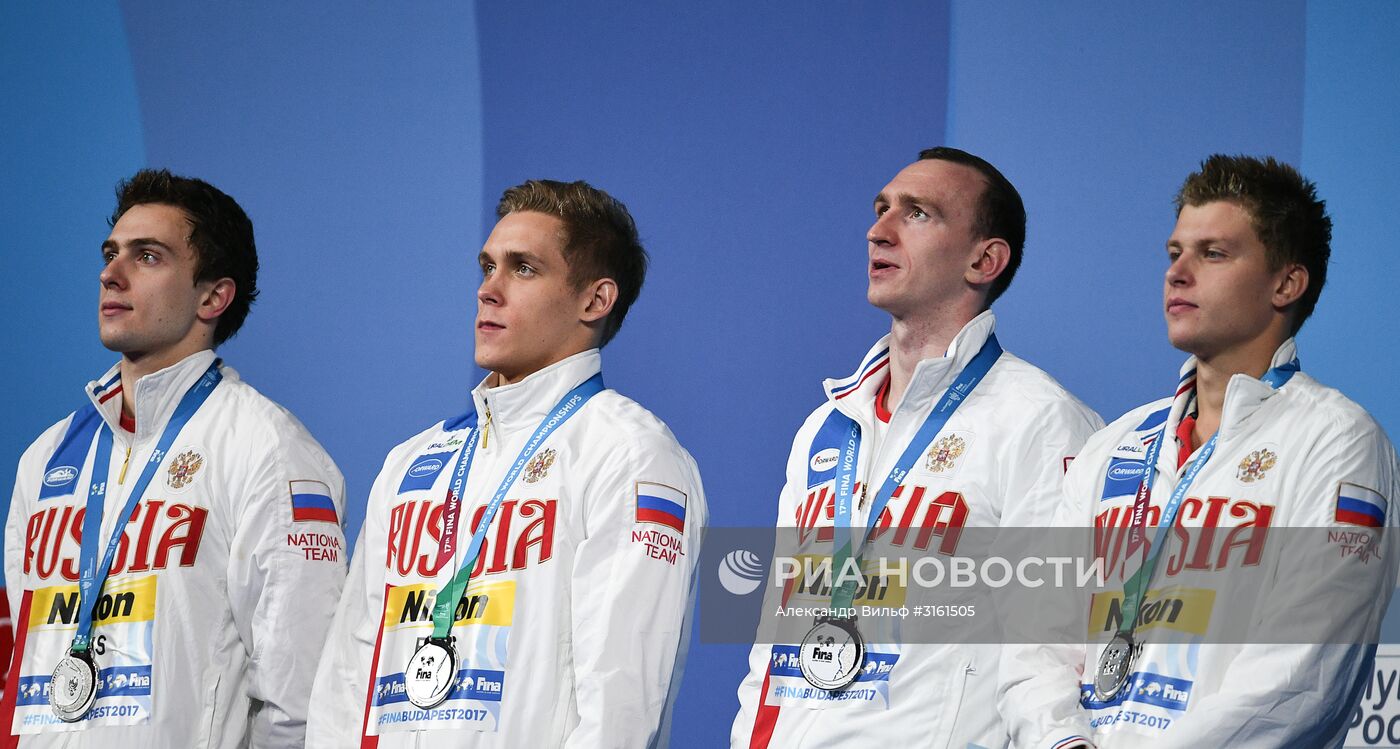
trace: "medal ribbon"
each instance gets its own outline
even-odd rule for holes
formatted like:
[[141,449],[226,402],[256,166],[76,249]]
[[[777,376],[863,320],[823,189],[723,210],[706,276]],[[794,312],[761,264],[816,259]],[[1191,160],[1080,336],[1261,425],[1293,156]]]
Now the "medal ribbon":
[[80,562],[78,618],[77,630],[70,647],[72,653],[86,652],[90,647],[95,603],[109,574],[125,523],[128,522],[162,461],[180,432],[221,381],[220,361],[216,359],[183,396],[166,426],[137,481],[131,491],[114,528],[99,566],[96,556],[105,504],[107,481],[113,438],[111,428],[105,425],[99,429],[82,532]]
[[[1139,609],[1146,595],[1149,584],[1179,510],[1180,505],[1191,485],[1214,453],[1219,434],[1218,430],[1201,448],[1197,456],[1188,467],[1163,509],[1153,542],[1146,552],[1143,564],[1125,583],[1122,616],[1118,632],[1131,642]],[[1134,505],[1134,515],[1129,548],[1136,548],[1132,540],[1141,538],[1146,521],[1146,509],[1150,504],[1151,487],[1155,479],[1157,461],[1162,445],[1167,440],[1167,422],[1165,421],[1149,448],[1145,457],[1144,475],[1137,492]],[[1269,369],[1261,379],[1273,389],[1281,388],[1300,368],[1299,360],[1295,357],[1291,362]]]
[[471,428],[454,464],[453,477],[444,505],[442,539],[435,569],[440,569],[449,561],[455,557],[458,525],[463,487],[473,461],[475,447],[481,431],[477,428]]
[[[488,504],[471,538],[461,565],[448,582],[437,594],[432,612],[433,628],[432,639],[444,639],[450,634],[455,609],[466,589],[487,531],[506,495],[521,471],[547,437],[576,413],[592,397],[605,389],[601,373],[597,373],[565,395],[537,428],[507,472]],[[444,529],[456,525],[460,510],[463,485],[472,463],[478,430],[474,430],[459,454],[454,471],[453,485],[444,508]],[[455,545],[455,534],[444,533],[444,543]]]
[[[835,502],[835,548],[832,571],[833,576],[840,576],[853,554],[858,564],[859,555],[889,501],[926,448],[931,444],[956,410],[986,375],[1003,352],[995,334],[989,336],[979,351],[948,387],[887,475],[871,507],[866,528],[858,543],[854,538],[852,492],[861,437],[859,425],[852,419],[837,467]],[[848,580],[833,588],[832,609],[847,609],[851,607],[856,587],[855,581]]]

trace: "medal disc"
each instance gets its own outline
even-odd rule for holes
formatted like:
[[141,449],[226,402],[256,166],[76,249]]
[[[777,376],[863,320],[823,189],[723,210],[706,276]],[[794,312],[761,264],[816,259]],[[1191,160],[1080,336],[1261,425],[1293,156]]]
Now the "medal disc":
[[852,620],[820,619],[804,638],[799,650],[799,667],[804,678],[813,686],[830,691],[838,691],[850,685],[859,674],[865,659],[863,642]]
[[64,656],[58,663],[52,675],[48,697],[51,708],[55,715],[65,722],[75,722],[81,720],[91,708],[95,700],[97,681],[97,670],[94,663],[86,657],[70,654]]
[[430,639],[421,644],[410,659],[404,673],[405,691],[410,702],[419,708],[428,709],[441,704],[451,692],[455,683],[456,669],[454,649],[450,641]]
[[1136,653],[1136,647],[1130,637],[1121,633],[1116,635],[1105,648],[1101,655],[1094,681],[1095,697],[1101,701],[1111,700],[1120,692],[1128,680]]

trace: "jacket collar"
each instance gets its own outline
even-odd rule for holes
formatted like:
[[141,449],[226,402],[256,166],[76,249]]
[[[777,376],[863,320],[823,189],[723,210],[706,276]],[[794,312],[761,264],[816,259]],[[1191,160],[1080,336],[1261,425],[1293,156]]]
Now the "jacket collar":
[[[139,378],[134,385],[133,401],[136,426],[135,441],[141,442],[160,434],[188,389],[202,376],[217,356],[213,350],[207,349],[191,355],[171,366]],[[100,379],[87,383],[86,394],[115,436],[127,434],[120,426],[122,398],[121,394],[120,363],[109,369]],[[225,377],[237,377],[237,373],[228,367],[220,367]]]
[[533,429],[540,423],[566,393],[601,371],[601,352],[595,348],[574,355],[535,372],[516,383],[492,388],[486,386],[490,375],[475,387],[472,394],[478,413],[478,423],[484,423],[488,410],[491,416],[492,428],[505,434],[522,428]]
[[[922,360],[916,366],[910,383],[900,403],[891,405],[891,412],[926,412],[961,371],[976,355],[995,330],[995,314],[988,309],[968,322],[953,339],[945,356]],[[828,399],[842,412],[865,425],[873,418],[874,400],[883,382],[889,376],[890,356],[889,345],[890,337],[887,333],[870,349],[855,373],[844,378],[824,380],[824,385]]]
[[[1225,442],[1248,427],[1251,418],[1277,391],[1261,379],[1242,373],[1237,373],[1228,381],[1221,417],[1218,442]],[[1182,367],[1178,385],[1167,422],[1166,441],[1159,453],[1159,466],[1167,466],[1174,470],[1178,462],[1178,444],[1172,435],[1194,400],[1198,359],[1192,355]],[[1296,340],[1290,337],[1278,347],[1271,360],[1270,368],[1286,365],[1297,356]]]

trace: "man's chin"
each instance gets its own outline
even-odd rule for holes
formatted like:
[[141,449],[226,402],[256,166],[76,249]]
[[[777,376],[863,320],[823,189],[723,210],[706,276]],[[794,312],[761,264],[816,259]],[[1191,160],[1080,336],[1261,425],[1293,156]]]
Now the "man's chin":
[[100,330],[99,335],[100,341],[104,348],[112,352],[125,355],[130,352],[135,351],[138,347],[126,337],[112,334],[103,334]]
[[1168,334],[1168,342],[1177,350],[1200,359],[1208,359],[1213,349],[1209,342],[1196,335],[1185,332],[1179,332],[1174,334],[1169,329]]
[[891,300],[891,295],[878,288],[872,282],[867,289],[867,301],[871,306],[886,312]]
[[509,368],[509,362],[508,357],[498,355],[494,352],[488,350],[484,352],[478,347],[474,357],[474,361],[477,367],[488,372],[498,372],[505,368]]

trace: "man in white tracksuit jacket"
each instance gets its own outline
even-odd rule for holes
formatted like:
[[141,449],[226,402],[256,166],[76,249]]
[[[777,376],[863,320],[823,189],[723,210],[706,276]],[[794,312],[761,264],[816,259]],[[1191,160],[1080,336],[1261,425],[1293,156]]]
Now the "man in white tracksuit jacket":
[[[5,567],[16,630],[16,649],[0,714],[0,746],[87,748],[125,746],[164,749],[301,746],[315,661],[344,578],[343,478],[326,453],[292,415],[251,388],[228,366],[217,366],[213,347],[237,331],[256,292],[256,260],[251,223],[232,199],[203,182],[145,170],[121,185],[111,236],[104,242],[99,330],[105,346],[122,354],[121,363],[87,386],[84,406],[43,433],[20,460],[6,528]],[[51,673],[71,648],[82,607],[95,610],[90,651],[98,673],[92,708],[72,723],[59,720],[49,703]],[[85,540],[100,554],[116,531],[121,531],[108,576],[98,595],[80,602],[78,584]],[[178,406],[197,384],[215,383],[204,402],[178,430]],[[98,538],[85,538],[84,519],[100,511]],[[111,443],[106,464],[97,459],[103,441]]]
[[[1014,187],[989,163],[955,148],[928,149],[875,198],[876,221],[869,231],[869,301],[893,316],[892,331],[868,352],[853,376],[825,381],[827,401],[810,415],[794,439],[778,510],[778,526],[796,526],[801,555],[832,556],[839,433],[853,421],[860,429],[855,475],[864,487],[852,524],[865,529],[871,509],[868,502],[935,406],[993,336],[996,318],[987,307],[1009,284],[1022,250],[1026,216]],[[1049,521],[1066,462],[1102,421],[1044,372],[1008,353],[1002,353],[931,443],[919,446],[921,455],[886,506],[875,528],[889,554],[955,556],[962,529],[1042,525]],[[830,691],[810,686],[798,669],[798,642],[756,643],[751,652],[748,672],[739,689],[740,709],[732,727],[731,746],[737,749],[862,746],[894,729],[902,746],[1005,747],[1007,735],[993,707],[998,645],[932,644],[922,642],[867,642],[866,662],[878,664],[845,689]],[[800,602],[770,586],[762,611]],[[909,618],[906,628],[929,635],[937,624]],[[808,606],[830,605],[830,595],[801,601]],[[983,606],[972,617],[994,618],[994,612]]]
[[[589,383],[602,369],[598,347],[612,336],[640,288],[646,262],[631,219],[620,202],[585,184],[532,181],[506,191],[498,209],[500,219],[480,256],[483,278],[478,294],[476,361],[492,373],[472,391],[468,412],[440,422],[391,450],[372,489],[350,576],[318,673],[308,743],[314,747],[643,747],[665,743],[665,721],[678,677],[706,507],[697,467],[664,425],[638,404],[611,390],[600,391],[529,453],[521,453],[566,394]],[[451,615],[456,680],[439,704],[421,707],[409,696],[410,658],[435,627],[431,611],[441,588],[468,561],[468,539],[497,493],[502,501],[487,522],[469,585]],[[462,490],[461,522],[454,522],[449,495],[463,455],[471,455]]]
[[[1292,336],[1311,312],[1325,279],[1331,223],[1311,183],[1273,159],[1213,156],[1188,178],[1177,198],[1178,222],[1169,243],[1164,306],[1172,345],[1193,355],[1182,369],[1174,395],[1131,411],[1091,438],[1065,478],[1065,502],[1056,525],[1100,529],[1112,584],[1090,604],[1089,634],[1108,635],[1118,628],[1105,603],[1114,595],[1121,603],[1123,575],[1138,565],[1121,540],[1132,525],[1152,442],[1160,441],[1149,498],[1141,504],[1148,541],[1159,524],[1202,530],[1169,535],[1146,595],[1134,637],[1144,645],[1126,669],[1122,689],[1111,697],[1094,686],[1105,644],[1010,646],[1004,655],[1000,701],[1018,747],[1339,747],[1371,669],[1374,642],[1395,582],[1394,548],[1379,545],[1382,529],[1395,527],[1396,455],[1385,433],[1361,407],[1291,366],[1298,354]],[[1173,494],[1180,495],[1174,521],[1166,517]],[[1222,634],[1243,624],[1252,635]]]

